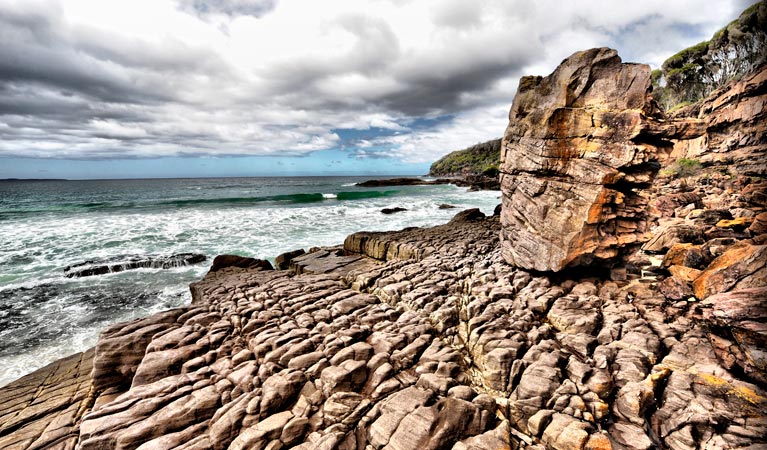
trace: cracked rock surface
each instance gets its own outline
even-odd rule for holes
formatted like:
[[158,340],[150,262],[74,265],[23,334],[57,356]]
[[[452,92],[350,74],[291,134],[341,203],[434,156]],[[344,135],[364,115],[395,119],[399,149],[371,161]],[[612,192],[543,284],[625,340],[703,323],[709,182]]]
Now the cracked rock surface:
[[[767,445],[767,395],[761,382],[724,363],[697,318],[699,308],[675,309],[651,284],[636,280],[619,283],[594,278],[558,279],[513,268],[503,261],[498,243],[499,219],[463,213],[450,224],[430,229],[412,229],[390,234],[361,233],[347,238],[347,248],[323,249],[292,259],[293,270],[230,267],[211,272],[193,287],[197,294],[192,305],[105,329],[91,361],[87,355],[78,357],[79,368],[94,367],[91,377],[66,365],[77,380],[64,397],[40,395],[41,378],[25,377],[2,391],[3,399],[13,398],[2,418],[4,448],[157,449],[452,449],[519,448],[576,449],[599,448],[731,448]],[[35,422],[32,406],[44,398],[61,399],[57,415],[44,426]],[[737,313],[725,317],[715,309],[704,314],[711,321],[733,320],[741,328],[750,326]],[[387,259],[380,249],[406,246],[417,257]],[[713,304],[738,303],[743,293],[711,298]],[[20,394],[34,391],[42,398],[37,402]],[[40,414],[58,408],[52,402]]]

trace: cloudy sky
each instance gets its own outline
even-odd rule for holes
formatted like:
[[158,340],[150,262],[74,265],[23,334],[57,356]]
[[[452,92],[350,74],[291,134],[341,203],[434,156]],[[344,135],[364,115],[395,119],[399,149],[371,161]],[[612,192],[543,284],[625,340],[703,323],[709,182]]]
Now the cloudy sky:
[[450,151],[501,136],[519,77],[528,74],[547,75],[569,53],[597,46],[616,47],[625,61],[645,62],[655,67],[676,51],[707,38],[753,2],[746,0],[638,0],[632,1],[470,0],[113,0],[0,0],[0,177],[120,178],[124,177],[364,174],[417,174],[426,172],[430,163]]

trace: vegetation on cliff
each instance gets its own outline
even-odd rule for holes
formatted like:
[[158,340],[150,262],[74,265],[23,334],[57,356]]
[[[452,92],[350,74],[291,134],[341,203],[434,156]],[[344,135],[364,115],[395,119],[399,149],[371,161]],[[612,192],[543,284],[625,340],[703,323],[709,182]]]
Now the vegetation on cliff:
[[767,61],[767,5],[767,1],[763,0],[748,8],[736,19],[715,33],[712,38],[680,51],[666,60],[652,75],[655,99],[668,111],[700,100],[716,89],[752,71]]
[[451,176],[475,174],[480,174],[493,177],[497,175],[500,162],[500,152],[501,138],[477,144],[471,147],[461,150],[454,151],[443,157],[431,165],[429,175],[434,176]]

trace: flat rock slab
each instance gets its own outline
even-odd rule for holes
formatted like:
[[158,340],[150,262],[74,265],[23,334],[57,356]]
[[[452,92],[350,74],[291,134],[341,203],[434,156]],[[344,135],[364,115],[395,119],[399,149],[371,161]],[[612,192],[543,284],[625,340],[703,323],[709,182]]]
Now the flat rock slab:
[[78,440],[80,419],[92,404],[91,374],[95,350],[91,349],[57,361],[17,380],[0,389],[0,448],[17,450],[51,448],[72,449]]
[[360,269],[376,263],[357,255],[350,256],[344,255],[340,249],[331,249],[327,250],[323,249],[294,258],[291,262],[291,268],[298,274],[321,274],[344,273],[354,269]]

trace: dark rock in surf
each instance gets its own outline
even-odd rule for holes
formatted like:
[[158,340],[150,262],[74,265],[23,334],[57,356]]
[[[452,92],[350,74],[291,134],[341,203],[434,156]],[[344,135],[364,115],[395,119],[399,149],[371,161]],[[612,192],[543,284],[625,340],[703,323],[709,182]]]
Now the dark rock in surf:
[[288,269],[292,260],[297,257],[306,254],[305,250],[301,249],[297,249],[292,251],[286,252],[279,255],[275,258],[275,268],[279,270],[284,270]]
[[461,222],[469,222],[483,219],[486,217],[484,213],[483,214],[479,208],[473,208],[462,211],[457,214],[451,219],[450,223],[453,224]]
[[171,268],[191,265],[203,262],[207,259],[205,255],[193,253],[183,253],[169,256],[121,256],[104,260],[92,260],[68,266],[64,268],[65,276],[69,278],[75,278],[99,275],[143,268],[167,269]]
[[454,205],[448,204],[444,204],[444,203],[439,205],[438,209],[442,210],[445,209],[453,209],[457,207]]
[[233,267],[247,269],[252,269],[259,268],[263,270],[274,270],[270,262],[266,260],[262,260],[254,258],[244,257],[237,255],[217,255],[214,259],[209,272],[216,272],[226,268]]
[[385,208],[381,210],[381,213],[386,214],[392,214],[400,212],[407,211],[407,209],[405,208],[399,207],[395,207],[393,208]]

